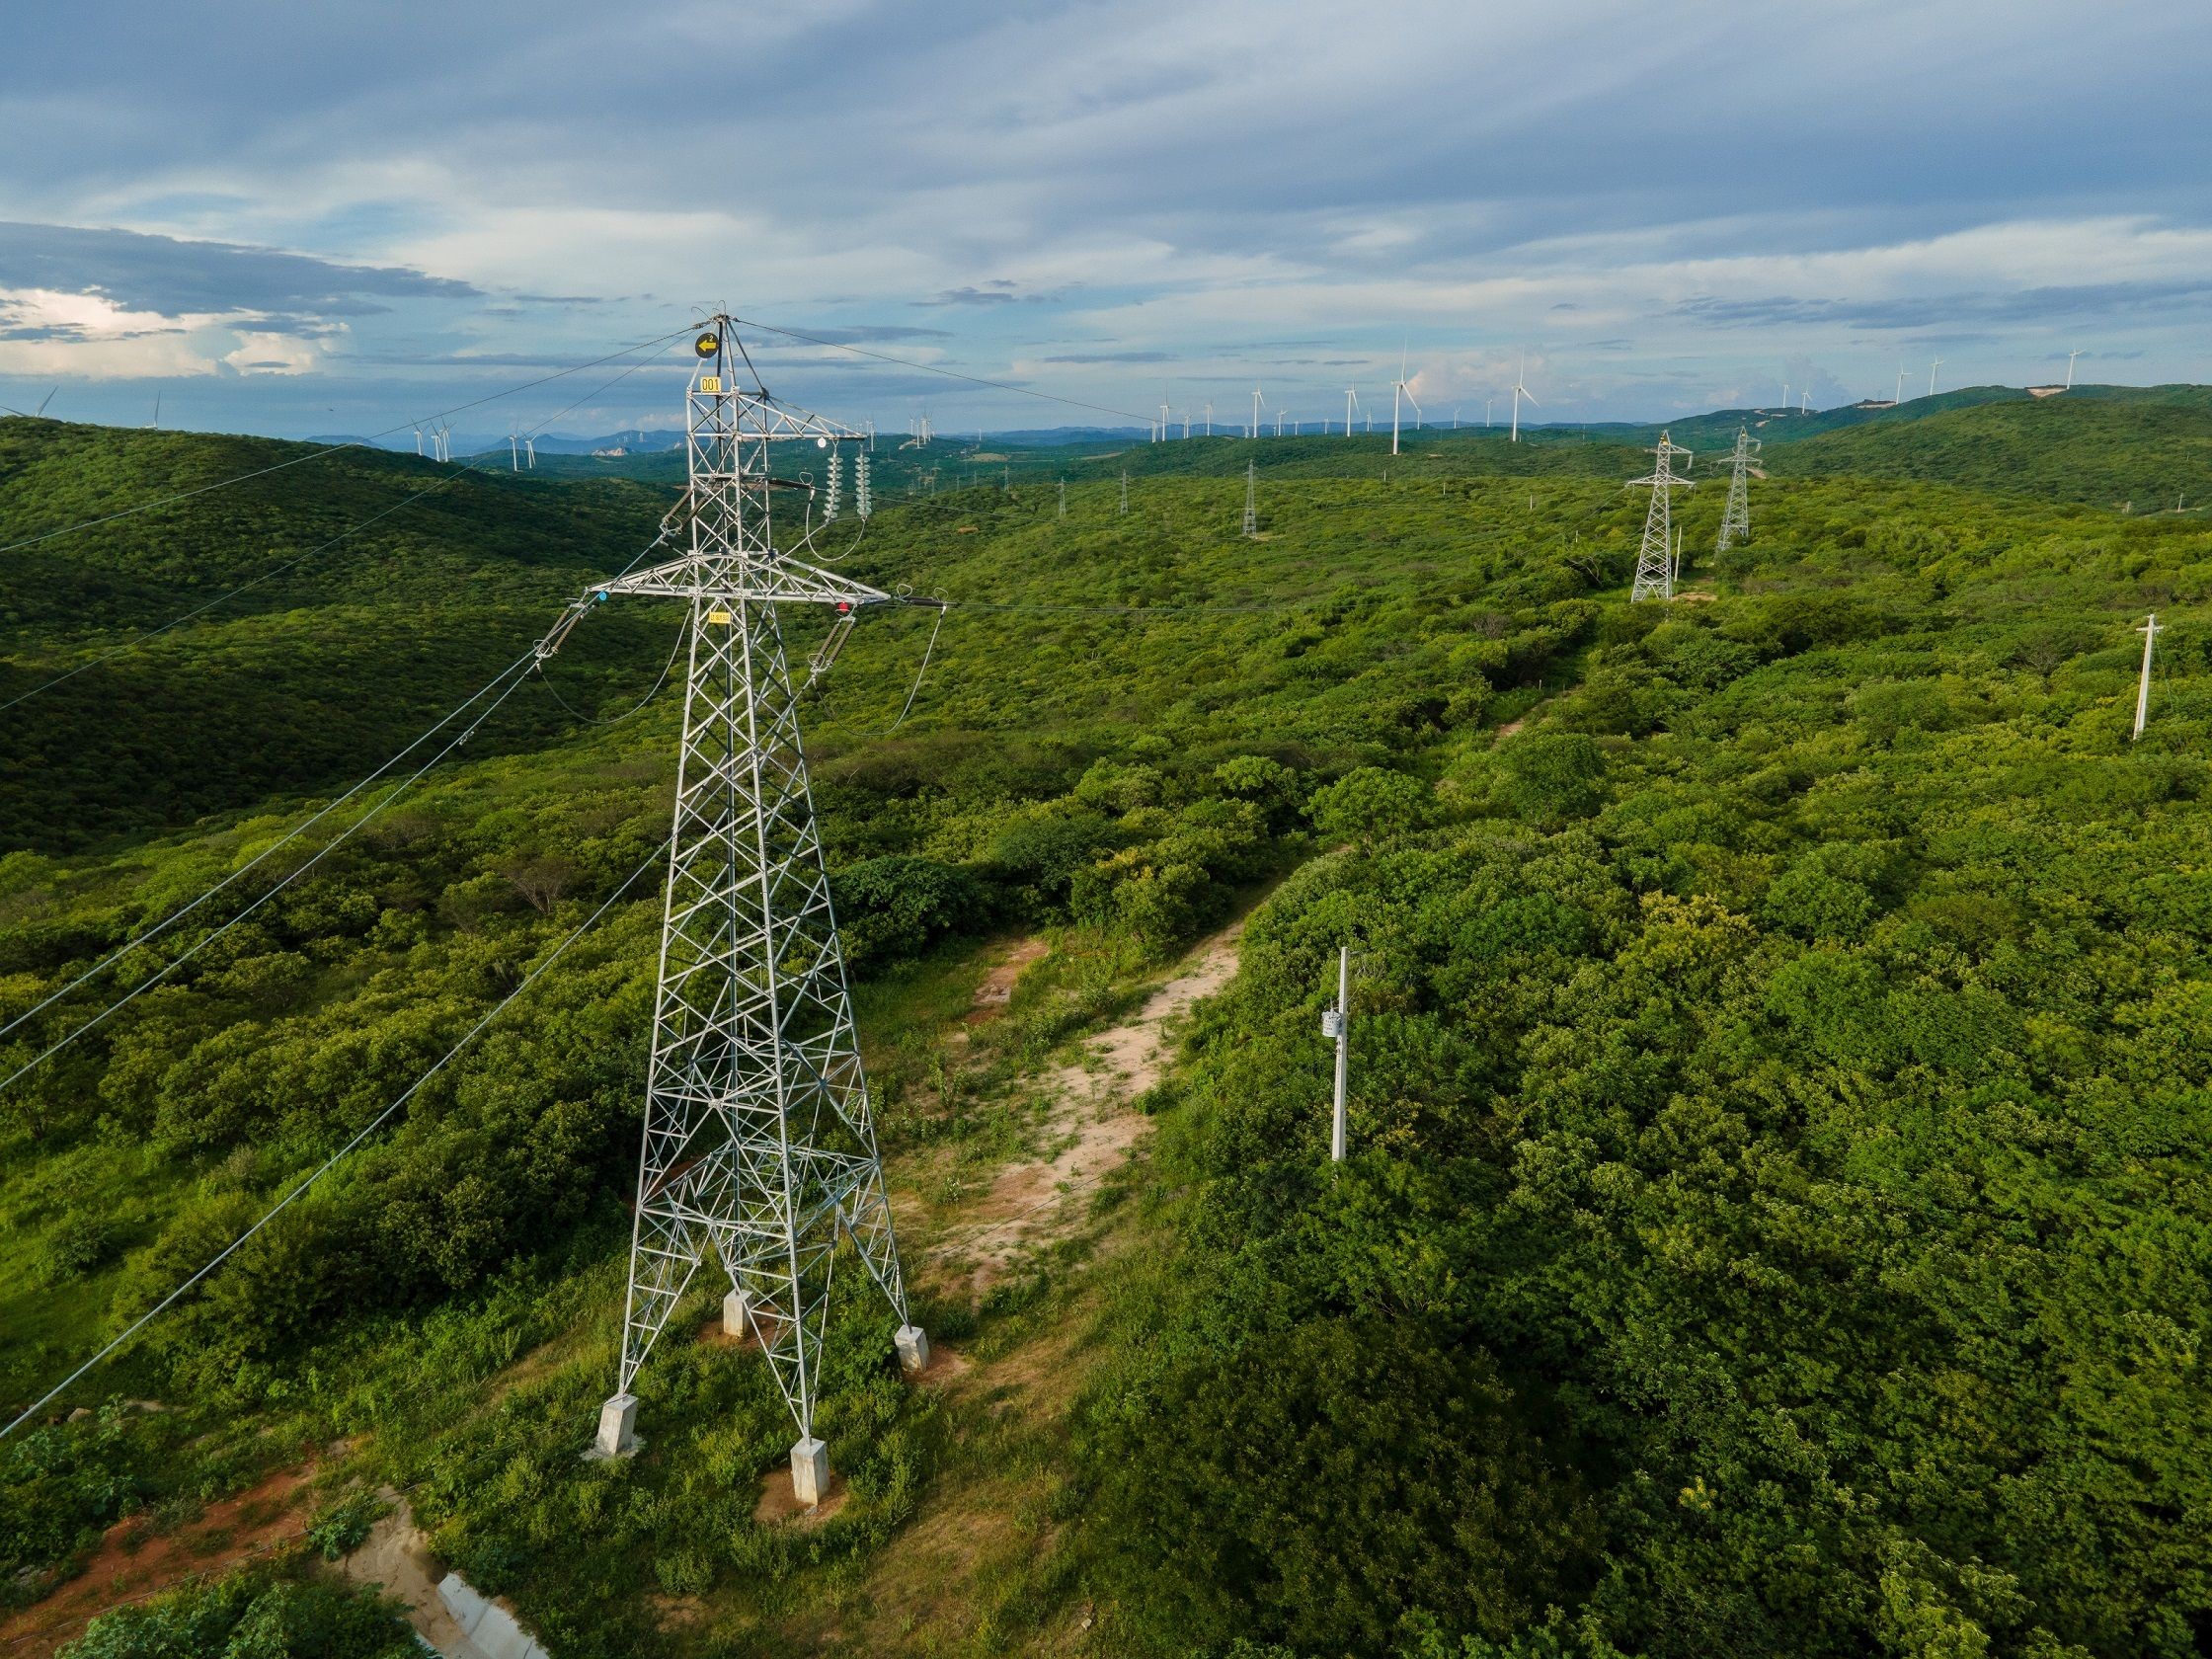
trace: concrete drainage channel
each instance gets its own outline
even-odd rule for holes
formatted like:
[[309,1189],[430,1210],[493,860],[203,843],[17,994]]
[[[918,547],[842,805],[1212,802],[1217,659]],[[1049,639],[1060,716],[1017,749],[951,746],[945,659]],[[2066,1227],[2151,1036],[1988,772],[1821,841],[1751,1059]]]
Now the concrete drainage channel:
[[[509,1611],[479,1594],[456,1574],[448,1573],[437,1586],[438,1594],[454,1623],[460,1627],[467,1644],[459,1653],[446,1652],[446,1659],[551,1659],[546,1650],[519,1623]],[[418,1633],[418,1640],[433,1652],[440,1651]]]

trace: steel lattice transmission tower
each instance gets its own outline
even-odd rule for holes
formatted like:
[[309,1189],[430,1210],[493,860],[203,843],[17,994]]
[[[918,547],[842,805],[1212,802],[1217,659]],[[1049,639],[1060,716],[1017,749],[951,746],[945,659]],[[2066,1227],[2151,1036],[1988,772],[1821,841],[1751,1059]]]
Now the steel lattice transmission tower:
[[1654,597],[1671,600],[1676,577],[1671,513],[1671,493],[1674,488],[1695,488],[1690,481],[1674,477],[1671,469],[1676,455],[1688,460],[1692,452],[1672,444],[1669,435],[1663,432],[1655,449],[1656,465],[1653,475],[1631,481],[1631,487],[1649,487],[1652,492],[1630,596],[1632,602]]
[[771,500],[800,469],[773,456],[865,443],[865,434],[792,408],[730,378],[731,320],[718,316],[695,341],[699,363],[687,397],[688,491],[672,519],[688,529],[689,549],[672,561],[610,582],[594,593],[680,597],[690,604],[687,680],[618,1391],[603,1405],[594,1451],[616,1457],[635,1450],[635,1378],[710,1247],[729,1276],[725,1323],[754,1332],[799,1429],[791,1469],[800,1502],[818,1502],[828,1479],[827,1452],[813,1425],[830,1285],[841,1233],[899,1316],[899,1358],[909,1371],[926,1364],[926,1338],[909,1319],[778,614],[779,605],[826,605],[842,620],[893,595],[788,557],[771,542]]
[[1716,543],[1716,553],[1723,553],[1734,543],[1748,539],[1750,528],[1748,502],[1748,482],[1762,441],[1750,435],[1747,428],[1740,428],[1732,456],[1732,467],[1729,493]]
[[1255,538],[1257,534],[1256,494],[1256,461],[1248,461],[1247,488],[1244,504],[1241,534],[1247,538]]

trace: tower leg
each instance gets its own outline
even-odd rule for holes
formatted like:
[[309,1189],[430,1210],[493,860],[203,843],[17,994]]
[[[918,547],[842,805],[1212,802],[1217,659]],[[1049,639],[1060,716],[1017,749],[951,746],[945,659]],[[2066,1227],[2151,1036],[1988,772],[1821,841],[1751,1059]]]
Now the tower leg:
[[823,1441],[810,1435],[793,1446],[790,1461],[794,1497],[800,1505],[810,1509],[820,1504],[829,1487],[830,1473],[827,1446]]
[[895,1342],[902,1371],[908,1375],[918,1374],[927,1368],[929,1361],[929,1348],[926,1336],[921,1327],[908,1323],[899,1327],[895,1334]]
[[622,1391],[602,1403],[592,1455],[600,1459],[625,1459],[635,1454],[641,1444],[634,1432],[638,1400],[635,1395]]

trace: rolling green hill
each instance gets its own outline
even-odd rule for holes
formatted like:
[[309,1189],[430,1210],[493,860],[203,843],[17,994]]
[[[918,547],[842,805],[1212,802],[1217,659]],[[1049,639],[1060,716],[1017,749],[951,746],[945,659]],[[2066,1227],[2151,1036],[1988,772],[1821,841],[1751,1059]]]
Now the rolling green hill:
[[2081,501],[2139,513],[2173,510],[2178,502],[2212,504],[2212,388],[2153,388],[2140,395],[2119,396],[2113,388],[2083,388],[2047,399],[2013,401],[1949,410],[1914,422],[1872,422],[1773,449],[1766,458],[1777,473],[1842,475],[1944,483],[2046,500]]
[[[0,848],[57,851],[256,804],[273,792],[349,781],[381,760],[522,652],[590,577],[620,566],[653,538],[669,495],[619,481],[547,491],[504,477],[353,446],[328,453],[273,440],[106,429],[13,419],[0,422],[0,545],[23,542],[0,557],[0,704],[66,677],[14,709],[0,732]],[[543,694],[521,699],[522,717],[490,742],[531,746],[568,718]],[[650,679],[600,657],[592,641],[568,665],[586,685]],[[625,616],[600,637],[626,655],[668,637],[663,624]],[[46,539],[51,531],[174,495],[179,503]],[[190,493],[261,469],[281,469],[206,495]]]

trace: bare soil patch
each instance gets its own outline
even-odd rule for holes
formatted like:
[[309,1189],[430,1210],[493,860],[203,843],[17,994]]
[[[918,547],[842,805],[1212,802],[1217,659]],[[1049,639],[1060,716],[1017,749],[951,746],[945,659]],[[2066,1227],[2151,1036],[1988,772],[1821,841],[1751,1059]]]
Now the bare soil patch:
[[931,1253],[933,1266],[952,1267],[974,1297],[982,1297],[1016,1256],[1071,1234],[1082,1211],[1070,1198],[1096,1185],[1125,1162],[1151,1126],[1134,1103],[1161,1079],[1170,1054],[1170,1026],[1197,1001],[1222,989],[1235,974],[1242,919],[1198,945],[1133,1017],[1089,1042],[1082,1064],[1060,1066],[1040,1079],[1051,1106],[1044,1130],[1044,1156],[1013,1161],[999,1170],[987,1195]]
[[997,1016],[1009,1002],[1020,973],[1049,954],[1049,947],[1044,940],[1032,938],[1019,942],[987,976],[975,993],[973,1005],[963,1019],[969,1024],[982,1024]]
[[819,1526],[837,1515],[847,1502],[848,1491],[843,1478],[832,1469],[829,1489],[819,1504],[810,1509],[798,1503],[788,1465],[779,1465],[768,1473],[763,1483],[763,1492],[754,1512],[755,1521],[765,1524],[793,1521],[804,1527]]
[[148,1517],[134,1517],[109,1528],[85,1571],[41,1602],[0,1620],[0,1649],[11,1659],[49,1654],[81,1633],[96,1616],[185,1583],[220,1575],[232,1567],[270,1553],[303,1537],[308,1519],[302,1493],[318,1467],[311,1463],[272,1474],[243,1493],[208,1506],[199,1517],[166,1532],[155,1532]]
[[387,1489],[381,1494],[397,1507],[377,1521],[363,1545],[340,1563],[339,1571],[353,1583],[377,1586],[403,1603],[410,1625],[443,1655],[469,1655],[476,1651],[436,1589],[444,1573],[404,1500]]

